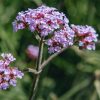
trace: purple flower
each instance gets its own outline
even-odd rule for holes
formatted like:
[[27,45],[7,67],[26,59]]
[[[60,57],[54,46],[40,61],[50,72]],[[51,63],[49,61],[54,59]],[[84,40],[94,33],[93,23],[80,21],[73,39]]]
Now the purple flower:
[[[36,9],[29,9],[25,11],[19,12],[17,16],[15,21],[13,23],[13,29],[16,31],[20,30],[18,29],[23,29],[27,27],[28,27],[31,32],[37,31],[39,36],[45,37],[47,36],[52,35],[54,36],[48,39],[48,40],[45,38],[46,42],[47,46],[48,44],[48,49],[50,53],[58,52],[62,49],[60,48],[68,47],[72,45],[73,45],[74,31],[70,28],[68,24],[69,22],[69,21],[65,15],[65,14],[61,12],[61,14],[56,8],[50,7],[48,7],[43,5],[41,6]],[[29,52],[27,53],[31,52],[32,49],[28,49]]]
[[9,65],[10,63],[16,60],[16,57],[15,59],[11,53],[5,54],[7,53],[2,53],[1,55],[4,60],[5,65]]
[[54,36],[50,39],[47,40],[46,43],[47,44],[49,48],[48,47],[49,53],[59,52],[61,49],[66,47],[66,48],[73,45],[74,31],[68,26],[65,27],[60,30],[54,32]]
[[0,61],[0,89],[3,90],[4,88],[4,90],[8,88],[10,85],[15,86],[16,86],[16,84],[17,80],[15,79],[20,78],[21,79],[24,75],[21,71],[17,70],[19,69],[15,67],[9,67],[9,64],[15,60],[16,60],[16,57],[15,59],[11,53],[6,54],[8,53],[2,53],[1,55],[3,59],[1,60]]
[[4,82],[0,83],[0,89],[6,90],[9,86],[8,82]]
[[37,31],[39,34],[39,35],[44,37],[48,35],[49,34],[53,33],[56,30],[54,29],[59,29],[63,26],[69,23],[69,21],[63,13],[57,12],[59,11],[55,8],[51,7],[48,7],[43,5],[41,6],[36,9],[29,9],[25,11],[19,12],[17,16],[15,21],[12,23],[13,25],[14,32],[15,30],[16,32],[21,29],[27,28],[28,27],[31,32]]
[[10,79],[9,84],[13,86],[16,86],[16,82],[18,82],[14,79]]
[[72,28],[75,33],[76,41],[78,41],[79,47],[81,49],[95,50],[95,42],[97,42],[98,33],[97,35],[95,30],[93,30],[95,29],[90,26],[86,25],[87,26],[77,25],[71,25]]
[[16,60],[16,57],[15,59],[11,53],[6,54],[8,53],[3,53],[0,55],[4,58],[2,59],[8,60],[12,62],[12,61]]

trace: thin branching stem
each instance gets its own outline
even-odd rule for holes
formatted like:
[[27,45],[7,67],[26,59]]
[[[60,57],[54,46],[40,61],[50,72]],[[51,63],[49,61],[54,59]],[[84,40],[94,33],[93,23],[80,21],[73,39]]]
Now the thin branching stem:
[[[34,77],[32,89],[30,98],[28,99],[31,100],[35,100],[35,97],[37,89],[40,76],[40,74],[36,74]],[[41,70],[40,66],[42,61],[43,47],[44,42],[43,44],[43,38],[41,38],[39,45],[39,52],[37,61],[36,70],[37,72]]]
[[54,58],[64,51],[65,49],[66,51],[66,48],[62,48],[60,51],[53,54],[46,60],[43,62],[41,66],[40,67],[42,71],[46,65]]
[[28,72],[30,72],[34,74],[34,75],[39,74],[43,71],[41,70],[37,71],[36,69],[28,68],[21,71],[25,72],[23,73]]

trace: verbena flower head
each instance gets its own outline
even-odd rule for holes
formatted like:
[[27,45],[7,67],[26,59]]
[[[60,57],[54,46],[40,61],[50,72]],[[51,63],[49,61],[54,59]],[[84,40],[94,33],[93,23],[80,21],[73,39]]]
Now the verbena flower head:
[[69,26],[69,24],[68,26],[69,21],[65,15],[65,14],[58,12],[59,11],[55,8],[49,7],[43,5],[41,6],[36,9],[29,9],[26,11],[19,12],[17,16],[15,22],[14,20],[13,25],[14,31],[19,31],[17,30],[23,29],[28,27],[31,32],[37,31],[39,36],[45,37],[51,35],[53,35],[53,37],[51,37],[48,39],[46,39],[46,44],[47,44],[49,48],[48,49],[50,53],[59,52],[63,47],[67,47],[73,44],[74,32]]
[[15,79],[20,78],[21,79],[22,78],[24,74],[22,72],[17,69],[19,68],[14,67],[10,67],[9,64],[15,60],[15,59],[12,54],[8,53],[9,54],[5,53],[2,53],[1,55],[3,59],[1,60],[0,61],[0,90],[3,90],[4,88],[4,90],[8,88],[9,88],[10,85],[15,86],[16,86],[16,85],[17,80]]
[[57,31],[55,31],[54,36],[46,41],[46,45],[47,44],[49,48],[48,47],[49,53],[59,52],[61,49],[66,47],[66,48],[73,45],[74,31],[68,26],[65,27]]
[[76,40],[78,41],[79,47],[81,49],[95,50],[95,42],[97,42],[98,33],[97,35],[95,30],[93,30],[95,29],[90,26],[86,25],[87,26],[78,25],[74,25],[72,24],[71,26],[73,30],[75,33]]
[[67,24],[68,24],[69,20],[66,18],[65,14],[58,12],[58,10],[57,9],[52,7],[48,7],[44,5],[41,6],[36,9],[29,9],[25,11],[19,12],[17,16],[15,21],[12,23],[13,25],[14,32],[15,30],[16,32],[21,29],[27,28],[32,32],[36,31],[40,34],[39,35],[44,37],[48,35],[48,34],[52,34],[56,28],[57,29],[58,29],[63,26]]

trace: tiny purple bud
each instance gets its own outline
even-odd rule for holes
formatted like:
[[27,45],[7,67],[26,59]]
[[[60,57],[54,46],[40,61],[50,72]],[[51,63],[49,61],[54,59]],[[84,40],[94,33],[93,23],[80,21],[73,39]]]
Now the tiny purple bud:
[[38,58],[39,48],[38,46],[31,45],[30,44],[27,48],[26,52],[29,58],[33,59],[37,59]]

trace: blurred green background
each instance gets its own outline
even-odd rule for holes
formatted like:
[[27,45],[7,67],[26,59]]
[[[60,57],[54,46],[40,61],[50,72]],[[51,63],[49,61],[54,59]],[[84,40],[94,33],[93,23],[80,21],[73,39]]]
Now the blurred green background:
[[[82,51],[77,48],[78,47],[73,47],[65,51],[57,57],[50,63],[46,66],[45,71],[44,71],[40,81],[39,90],[37,94],[37,100],[100,100],[100,43],[99,41],[96,45],[96,51]],[[37,41],[36,40],[31,32],[27,30],[23,30],[19,31],[16,33],[14,33],[12,27],[12,23],[15,18],[15,17],[19,11],[26,10],[29,8],[36,8],[39,4],[43,3],[47,5],[52,7],[56,7],[60,11],[64,12],[69,19],[71,24],[78,24],[83,25],[88,24],[86,25],[91,25],[96,29],[98,34],[100,35],[100,0],[41,0],[0,0],[0,53],[5,52],[12,52],[17,59],[15,65],[22,69],[27,67],[34,66],[36,62],[30,59],[29,59],[26,53],[26,49],[29,44],[32,44],[37,45]],[[8,90],[4,91],[0,90],[0,100],[28,100],[28,98],[30,94],[33,77],[33,75],[29,73],[25,73],[25,75],[23,79],[18,81],[17,85],[14,89],[14,87],[10,87]],[[46,56],[46,54],[45,53],[44,56],[44,60]]]

